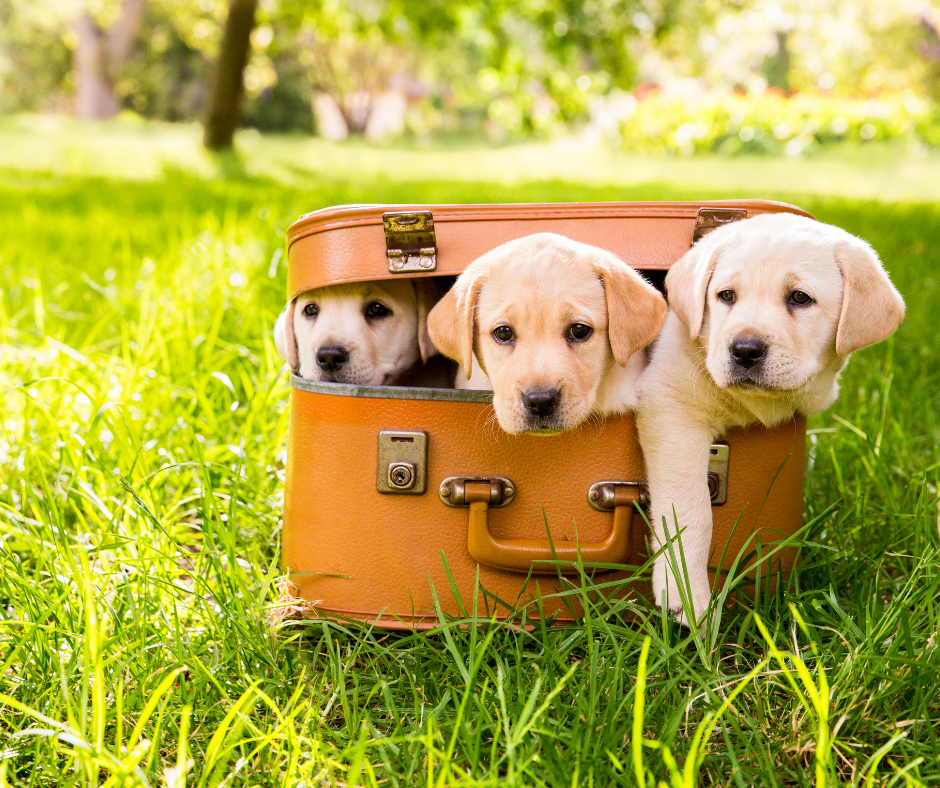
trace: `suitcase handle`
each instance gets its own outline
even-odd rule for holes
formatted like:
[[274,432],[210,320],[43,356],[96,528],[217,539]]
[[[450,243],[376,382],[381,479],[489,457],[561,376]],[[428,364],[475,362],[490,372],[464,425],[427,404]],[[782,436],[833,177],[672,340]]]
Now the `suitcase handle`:
[[[592,543],[551,542],[547,539],[497,539],[489,532],[488,513],[491,497],[491,485],[487,482],[466,482],[465,489],[465,502],[469,504],[468,548],[471,555],[477,562],[500,569],[539,574],[576,574],[579,550],[583,563],[626,563],[632,551],[632,518],[636,502],[641,500],[642,490],[636,487],[618,486],[613,491],[613,521],[610,533],[604,541]],[[572,562],[573,566],[565,566],[557,562]]]

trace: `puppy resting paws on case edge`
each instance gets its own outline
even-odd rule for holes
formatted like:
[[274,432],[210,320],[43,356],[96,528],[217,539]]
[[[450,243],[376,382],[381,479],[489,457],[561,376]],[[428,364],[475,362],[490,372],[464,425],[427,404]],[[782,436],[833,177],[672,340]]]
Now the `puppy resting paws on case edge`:
[[637,403],[635,382],[644,365],[643,349],[656,337],[666,318],[664,298],[631,267],[607,251],[551,233],[540,233],[504,243],[471,263],[428,317],[429,336],[443,354],[462,363],[462,374],[470,380],[474,363],[489,379],[474,374],[470,384],[494,390],[494,409],[500,426],[510,434],[527,433],[549,435],[578,426],[593,413],[612,414],[634,409]]
[[809,416],[827,408],[838,395],[838,376],[852,352],[885,339],[896,330],[904,315],[904,303],[868,244],[838,228],[791,214],[762,215],[718,228],[698,243],[670,269],[666,279],[670,315],[654,347],[650,365],[639,381],[638,431],[647,469],[655,550],[665,543],[664,518],[670,539],[676,537],[674,555],[682,567],[678,544],[683,547],[692,611],[685,610],[666,552],[655,561],[652,590],[658,604],[665,604],[689,626],[705,615],[710,599],[708,568],[712,528],[707,472],[710,443],[725,430],[758,422],[769,427],[790,419],[798,412]]
[[446,382],[424,382],[411,380],[422,377],[425,362],[438,353],[427,334],[427,314],[443,293],[431,279],[412,278],[408,280],[368,282],[328,286],[304,292],[292,300],[278,318],[275,328],[275,343],[279,353],[289,364],[294,373],[311,380],[367,385],[452,385],[452,369]]

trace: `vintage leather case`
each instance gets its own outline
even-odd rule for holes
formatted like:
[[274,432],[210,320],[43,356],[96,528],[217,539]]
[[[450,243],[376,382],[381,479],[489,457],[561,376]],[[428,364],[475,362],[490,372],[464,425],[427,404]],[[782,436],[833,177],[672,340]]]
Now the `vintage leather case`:
[[[281,561],[302,597],[313,602],[320,615],[375,623],[386,628],[426,628],[437,625],[436,605],[454,617],[473,610],[475,584],[480,615],[505,615],[510,608],[530,603],[528,615],[568,620],[578,613],[577,596],[557,597],[569,584],[579,552],[584,563],[641,565],[646,559],[647,527],[642,517],[644,471],[633,416],[611,418],[556,437],[508,436],[495,425],[489,393],[433,389],[358,386],[305,381],[293,375]],[[743,199],[702,203],[631,203],[440,206],[338,206],[306,215],[288,229],[289,298],[312,288],[344,282],[416,276],[455,276],[480,255],[507,240],[547,230],[610,250],[653,278],[685,254],[696,237],[721,224],[768,212],[807,213],[791,205]],[[765,547],[802,527],[805,420],[799,419],[772,429],[732,430],[714,446],[709,484],[713,492],[712,565],[727,568],[755,532]],[[762,573],[790,571],[796,552],[790,547],[777,553]],[[624,576],[611,570],[604,579]]]

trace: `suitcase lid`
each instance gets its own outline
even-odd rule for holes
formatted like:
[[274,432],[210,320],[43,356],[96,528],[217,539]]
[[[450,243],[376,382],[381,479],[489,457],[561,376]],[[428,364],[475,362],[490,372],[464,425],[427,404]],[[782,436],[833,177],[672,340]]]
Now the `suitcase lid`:
[[765,213],[787,212],[813,218],[807,211],[789,204],[762,200],[721,200],[696,202],[633,202],[443,205],[391,205],[363,204],[334,206],[306,214],[288,228],[288,299],[313,288],[343,283],[403,277],[459,275],[472,261],[501,243],[538,232],[552,232],[607,249],[637,269],[666,270],[688,250],[693,242],[710,230],[727,223]]

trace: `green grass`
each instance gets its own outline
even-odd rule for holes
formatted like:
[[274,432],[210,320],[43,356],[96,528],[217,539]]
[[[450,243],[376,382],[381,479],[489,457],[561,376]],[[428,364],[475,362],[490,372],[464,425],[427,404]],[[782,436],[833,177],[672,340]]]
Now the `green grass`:
[[[373,150],[293,139],[253,140],[243,168],[206,159],[191,145],[196,174],[160,166],[157,151],[190,129],[104,127],[99,133],[131,140],[113,147],[109,177],[95,176],[94,134],[10,123],[0,133],[19,153],[0,156],[0,391],[0,786],[133,785],[645,785],[915,785],[940,783],[940,643],[940,553],[938,543],[940,316],[940,206],[928,203],[863,201],[798,190],[815,162],[732,161],[730,179],[692,187],[686,177],[695,162],[646,162],[648,183],[547,171],[542,181],[521,151],[517,168],[481,182],[457,172],[458,152],[432,149],[434,177],[414,177],[415,150],[385,149],[375,172]],[[286,430],[286,383],[270,330],[284,297],[283,229],[300,213],[333,203],[693,199],[742,196],[787,198],[873,242],[908,302],[908,317],[894,338],[853,358],[837,406],[810,424],[802,566],[787,591],[723,613],[719,632],[703,643],[655,614],[644,599],[592,604],[578,626],[519,630],[445,622],[437,632],[408,635],[308,621],[272,629],[265,617],[274,600]],[[491,173],[511,159],[512,148],[473,152]],[[794,167],[792,184],[764,181],[769,167]],[[285,169],[291,151],[306,156],[304,167]],[[71,165],[53,155],[67,148],[76,152]],[[852,178],[865,183],[864,161],[857,161]],[[282,161],[269,174],[257,162]]]

